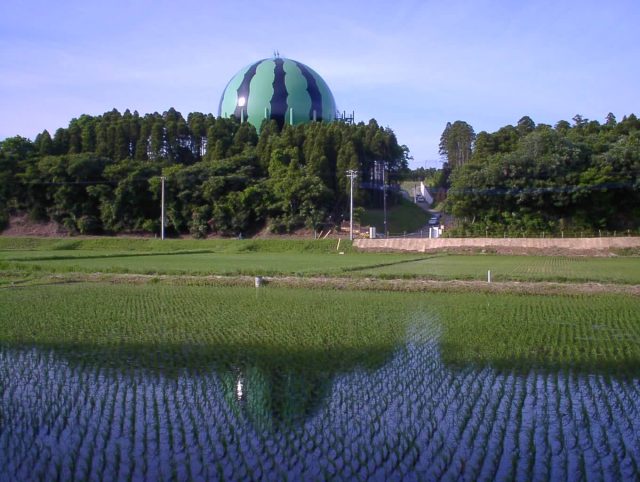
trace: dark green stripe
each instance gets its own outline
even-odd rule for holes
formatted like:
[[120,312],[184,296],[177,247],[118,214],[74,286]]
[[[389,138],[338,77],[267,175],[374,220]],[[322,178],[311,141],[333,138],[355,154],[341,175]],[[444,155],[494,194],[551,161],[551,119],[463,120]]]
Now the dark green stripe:
[[284,125],[285,121],[285,116],[287,112],[287,104],[286,100],[288,95],[284,79],[285,73],[283,65],[285,64],[282,59],[278,58],[274,60],[275,64],[275,76],[273,84],[274,92],[271,101],[271,118],[277,121],[280,126]]
[[322,100],[322,96],[315,79],[306,66],[296,61],[292,61],[297,65],[307,82],[307,90],[311,99],[311,108],[309,114],[309,119],[313,119],[313,111],[316,110],[316,118],[319,122],[323,117]]
[[237,104],[235,109],[234,114],[237,118],[241,118],[241,112],[243,109],[246,113],[246,103],[248,100],[249,94],[249,90],[251,80],[255,74],[258,66],[262,61],[262,60],[251,65],[245,74],[242,82],[240,86],[237,90],[237,100],[241,97],[245,97],[245,106],[242,107]]

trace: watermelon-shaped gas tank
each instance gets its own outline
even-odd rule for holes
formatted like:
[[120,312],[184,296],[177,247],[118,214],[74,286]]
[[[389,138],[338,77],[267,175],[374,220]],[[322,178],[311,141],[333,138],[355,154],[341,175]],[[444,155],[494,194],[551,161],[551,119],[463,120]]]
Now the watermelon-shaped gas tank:
[[325,81],[313,70],[307,66],[294,60],[276,57],[271,59],[263,59],[240,70],[228,83],[221,98],[219,106],[219,116],[226,117],[234,116],[239,119],[250,122],[258,129],[265,118],[274,119],[281,125],[285,123],[294,125],[312,121],[331,121],[335,119],[336,109],[334,98]]

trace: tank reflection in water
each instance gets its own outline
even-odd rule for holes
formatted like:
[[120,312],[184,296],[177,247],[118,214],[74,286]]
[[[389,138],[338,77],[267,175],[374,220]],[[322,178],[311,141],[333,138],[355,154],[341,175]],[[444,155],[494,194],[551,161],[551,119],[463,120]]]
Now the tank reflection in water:
[[637,378],[549,369],[532,369],[524,373],[489,368],[451,367],[442,363],[435,333],[415,337],[373,366],[356,365],[340,370],[331,365],[287,365],[270,358],[234,359],[212,363],[208,369],[180,369],[171,373],[151,367],[120,368],[82,361],[82,357],[67,357],[55,349],[4,348],[0,352],[0,480],[217,480],[275,479],[466,480],[638,480],[640,460],[640,384]]

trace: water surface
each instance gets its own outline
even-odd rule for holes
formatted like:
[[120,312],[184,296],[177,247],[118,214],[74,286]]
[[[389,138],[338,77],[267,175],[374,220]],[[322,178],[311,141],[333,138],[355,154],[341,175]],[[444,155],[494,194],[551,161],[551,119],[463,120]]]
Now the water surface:
[[303,367],[256,359],[229,359],[204,367],[167,370],[124,363],[110,366],[89,353],[71,356],[54,348],[4,348],[0,350],[0,480],[280,480],[355,480],[638,480],[640,459],[640,382],[638,378],[556,369],[532,369],[519,372],[483,367],[451,367],[441,361],[435,328],[408,334],[408,342],[374,366],[356,366],[344,371],[322,366]]

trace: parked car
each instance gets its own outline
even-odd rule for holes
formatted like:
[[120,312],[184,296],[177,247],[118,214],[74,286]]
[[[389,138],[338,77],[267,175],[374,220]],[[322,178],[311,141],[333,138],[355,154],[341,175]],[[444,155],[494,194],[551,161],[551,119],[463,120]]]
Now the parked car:
[[436,226],[440,224],[440,215],[433,215],[428,221],[428,225],[431,226]]
[[416,202],[426,202],[425,197],[419,194],[417,195],[416,196]]

